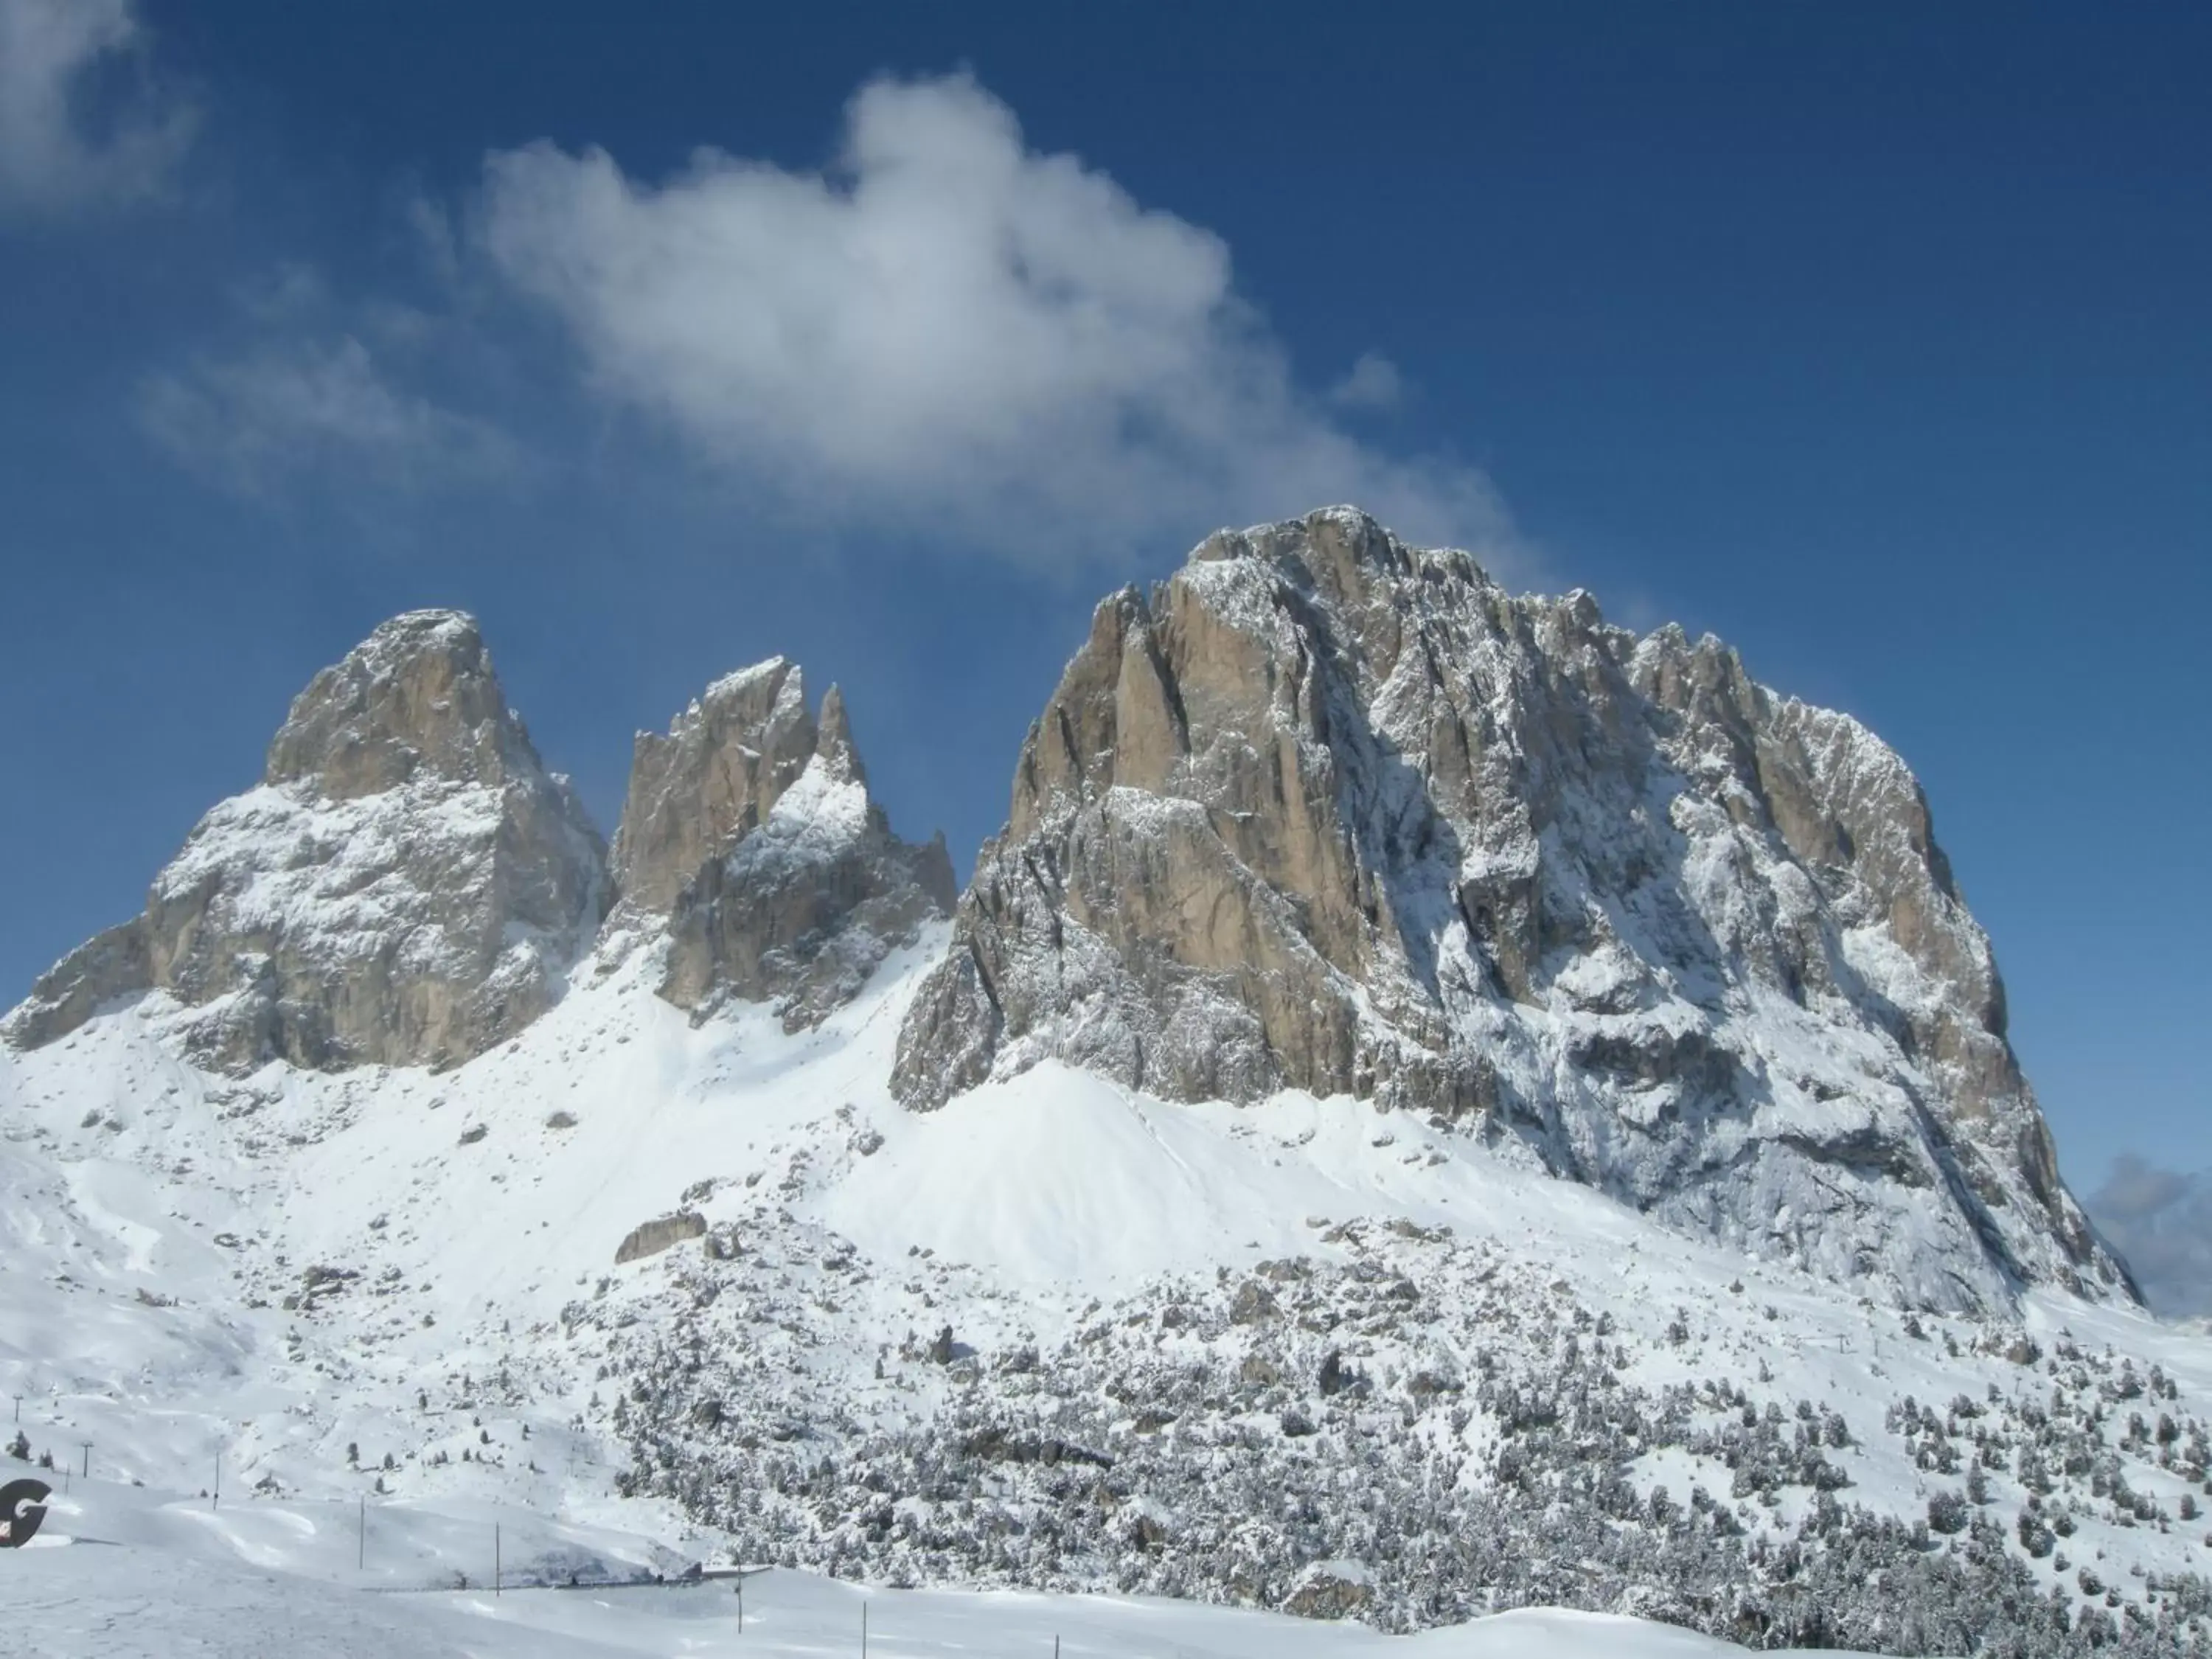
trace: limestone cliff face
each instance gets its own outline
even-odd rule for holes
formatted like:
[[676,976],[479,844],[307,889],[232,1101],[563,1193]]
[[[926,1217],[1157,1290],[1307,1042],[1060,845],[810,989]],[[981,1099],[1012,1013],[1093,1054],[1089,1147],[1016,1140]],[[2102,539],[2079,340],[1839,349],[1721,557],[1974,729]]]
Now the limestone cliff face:
[[261,785],[212,809],[154,882],[143,912],[64,958],[4,1024],[8,1041],[31,1048],[64,1036],[113,999],[158,991],[172,1001],[185,1047],[205,1066],[242,1073],[276,1058],[320,1070],[364,1063],[453,1065],[519,1031],[556,996],[565,969],[605,914],[605,850],[565,780],[545,772],[520,719],[508,708],[476,622],[456,611],[419,611],[391,620],[301,692],[270,746]]
[[641,733],[613,860],[621,899],[606,927],[614,949],[658,936],[665,957],[659,994],[679,1007],[702,1013],[728,998],[775,1003],[789,1030],[810,1028],[850,999],[891,949],[914,942],[924,923],[949,915],[956,891],[942,837],[920,847],[898,841],[869,793],[839,690],[829,688],[818,722],[808,713],[801,669],[778,658],[723,678],[678,716],[665,735]]
[[805,702],[803,675],[798,666],[778,657],[720,679],[674,720],[666,734],[641,732],[636,737],[625,805],[613,847],[612,868],[623,902],[641,912],[665,915],[684,887],[711,859],[726,851],[766,820],[779,797],[801,775],[815,751],[819,732]]
[[2059,1182],[2049,1135],[2006,1038],[2003,993],[1986,938],[1965,908],[1910,770],[1864,726],[1765,690],[1718,641],[1608,627],[1589,596],[1510,598],[1463,554],[1409,549],[1350,508],[1209,539],[1168,583],[1109,598],[1020,753],[1007,828],[985,848],[957,910],[952,951],[923,984],[904,1026],[893,1086],[915,1108],[1052,1055],[1172,1099],[1251,1100],[1290,1087],[1461,1118],[1492,1141],[1684,1225],[1843,1278],[1869,1274],[1931,1306],[1977,1305],[2027,1279],[2126,1294],[2126,1279]]

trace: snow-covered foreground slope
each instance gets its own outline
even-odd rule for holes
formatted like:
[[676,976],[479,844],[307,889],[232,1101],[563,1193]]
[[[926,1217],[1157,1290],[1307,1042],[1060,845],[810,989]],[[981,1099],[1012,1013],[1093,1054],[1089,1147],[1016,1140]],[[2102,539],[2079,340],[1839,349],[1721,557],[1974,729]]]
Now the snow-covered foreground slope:
[[[2206,1608],[2209,1342],[2128,1311],[2039,1294],[2004,1321],[1918,1318],[1662,1231],[1584,1188],[1532,1176],[1444,1124],[1291,1093],[1251,1107],[1162,1104],[1048,1063],[915,1116],[884,1091],[900,1018],[939,934],[889,960],[859,1000],[796,1036],[760,1009],[691,1023],[657,997],[650,951],[578,969],[568,997],[513,1041],[458,1069],[208,1076],[179,1059],[161,995],[108,1012],[48,1048],[0,1055],[0,1393],[19,1395],[30,1449],[91,1470],[127,1550],[0,1559],[55,1620],[187,1582],[223,1607],[255,1602],[249,1571],[328,1576],[349,1589],[298,1593],[313,1616],[481,1652],[566,1651],[526,1621],[616,1651],[714,1650],[726,1589],[659,1593],[684,1633],[566,1593],[509,1600],[352,1597],[349,1522],[409,1547],[372,1570],[389,1583],[482,1577],[495,1521],[530,1559],[672,1570],[680,1560],[767,1559],[875,1583],[1162,1594],[1431,1632],[1408,1650],[1487,1654],[1518,1630],[1462,1621],[1540,1602],[1639,1613],[1760,1644],[1838,1639],[1895,1652],[1971,1650],[1993,1632],[2045,1652],[2104,1630],[2185,1636]],[[932,1593],[878,1602],[927,1609],[904,1652],[1087,1626],[1096,1651],[1274,1653],[1366,1651],[1339,1626],[1148,1605]],[[790,1575],[788,1651],[819,1650],[860,1594]],[[128,1498],[208,1489],[221,1464],[221,1508]]]
[[[538,1659],[680,1653],[782,1659],[859,1651],[865,1613],[868,1653],[887,1659],[1060,1652],[1073,1659],[1147,1659],[1166,1652],[1198,1659],[1493,1659],[1540,1653],[1562,1659],[1707,1659],[1740,1649],[1650,1621],[1560,1610],[1518,1611],[1408,1638],[1277,1615],[1131,1597],[884,1590],[776,1570],[700,1583],[602,1582],[596,1569],[629,1568],[592,1540],[546,1529],[506,1533],[514,1577],[493,1590],[489,1521],[465,1528],[474,1555],[456,1554],[461,1528],[449,1519],[386,1510],[379,1516],[374,1564],[359,1570],[354,1516],[322,1505],[273,1503],[220,1510],[94,1482],[58,1504],[44,1538],[4,1564],[4,1594],[11,1644],[48,1659],[167,1659],[175,1654],[354,1656]],[[482,1554],[481,1580],[470,1588],[402,1590],[389,1564],[443,1564],[446,1575]],[[575,1588],[567,1585],[567,1563],[585,1566]]]

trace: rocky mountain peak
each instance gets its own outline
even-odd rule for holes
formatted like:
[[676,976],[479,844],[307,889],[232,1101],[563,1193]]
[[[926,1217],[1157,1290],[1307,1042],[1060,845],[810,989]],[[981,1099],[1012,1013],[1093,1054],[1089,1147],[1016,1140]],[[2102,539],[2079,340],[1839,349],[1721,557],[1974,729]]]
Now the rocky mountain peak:
[[620,901],[605,929],[610,947],[653,940],[665,954],[660,995],[701,1016],[728,999],[775,1004],[789,1030],[813,1025],[850,999],[890,950],[914,941],[923,924],[950,914],[955,889],[942,837],[920,847],[900,842],[871,797],[842,694],[833,684],[823,696],[818,720],[809,713],[799,667],[778,658],[721,678],[676,719],[665,735],[640,733],[614,860]]
[[852,738],[847,710],[841,689],[833,684],[827,690],[823,702],[816,757],[829,775],[839,781],[866,786],[866,772]]
[[296,699],[270,747],[264,781],[272,785],[305,783],[331,799],[349,799],[394,788],[421,775],[462,783],[495,782],[537,769],[538,762],[519,720],[507,707],[477,622],[460,611],[426,610],[402,614],[383,623],[340,661],[318,673]]
[[1719,641],[1611,627],[1589,594],[1512,598],[1462,552],[1409,548],[1361,512],[1340,507],[1207,539],[1164,585],[1109,596],[1020,751],[1006,830],[984,848],[957,914],[954,948],[918,993],[902,1033],[894,1087],[915,1108],[1054,1056],[1170,1099],[1251,1101],[1284,1088],[1364,1097],[1457,1121],[1494,1146],[1684,1225],[1843,1278],[1871,1275],[1932,1306],[1980,1304],[2035,1279],[2125,1293],[2124,1277],[2058,1182],[2047,1132],[2008,1043],[1996,964],[1934,840],[1925,799],[1901,759],[1854,720],[1770,693]]
[[7,1038],[32,1048],[70,1032],[108,1002],[152,992],[188,1051],[204,1065],[235,1073],[277,1059],[316,1070],[365,1063],[453,1065],[518,1031],[557,996],[564,972],[605,912],[605,849],[565,779],[547,773],[505,697],[476,622],[460,612],[431,610],[396,617],[308,684],[271,744],[262,784],[211,809],[153,883],[143,912],[64,958],[4,1023]]
[[779,656],[720,678],[674,719],[665,734],[641,731],[635,739],[631,774],[612,854],[613,874],[623,904],[633,912],[664,916],[697,871],[765,821],[782,793],[797,781],[816,753],[819,732],[806,703],[804,674],[798,665]]

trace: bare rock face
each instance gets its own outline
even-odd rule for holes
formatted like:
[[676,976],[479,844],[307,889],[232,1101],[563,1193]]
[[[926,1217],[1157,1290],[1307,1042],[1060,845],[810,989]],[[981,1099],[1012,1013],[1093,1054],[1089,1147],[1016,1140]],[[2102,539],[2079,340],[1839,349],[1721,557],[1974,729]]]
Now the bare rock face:
[[185,1046],[203,1065],[240,1073],[276,1058],[318,1070],[367,1063],[451,1065],[468,1059],[518,1031],[556,997],[566,969],[605,912],[605,848],[565,780],[544,771],[520,719],[508,708],[475,621],[456,611],[416,611],[392,619],[301,692],[270,747],[262,784],[213,808],[154,883],[143,913],[64,958],[0,1029],[16,1045],[32,1048],[64,1036],[114,999],[158,990],[177,1004]]
[[870,794],[837,688],[824,695],[818,723],[808,712],[801,669],[779,658],[724,678],[678,717],[666,735],[640,734],[613,861],[621,898],[606,927],[610,941],[664,935],[665,966],[659,994],[675,1005],[700,1014],[729,998],[776,1004],[787,1030],[811,1027],[855,995],[883,957],[951,913],[956,890],[942,836],[919,847],[898,841]]
[[702,1237],[707,1231],[706,1220],[698,1212],[684,1210],[641,1224],[627,1234],[617,1247],[614,1260],[617,1267],[655,1255],[693,1238]]
[[1985,1304],[2025,1280],[2127,1295],[2127,1279],[2060,1183],[2049,1134],[2006,1038],[2003,993],[1986,938],[1966,910],[1910,770],[1864,726],[1761,688],[1718,641],[1608,627],[1589,596],[1510,598],[1463,554],[1408,549],[1360,513],[1338,509],[1208,540],[1168,583],[1109,598],[1020,753],[1007,828],[985,848],[957,910],[952,951],[921,988],[902,1032],[893,1087],[915,1109],[1052,1056],[1170,1099],[1252,1101],[1286,1087],[1439,1114],[1676,1224],[1840,1278],[1877,1277],[1909,1301],[1942,1307]]
[[612,869],[623,905],[643,914],[665,915],[686,885],[708,862],[760,826],[786,789],[798,780],[815,752],[819,732],[805,698],[803,675],[796,665],[778,657],[720,679],[675,720],[666,734],[638,733],[624,808],[613,847]]

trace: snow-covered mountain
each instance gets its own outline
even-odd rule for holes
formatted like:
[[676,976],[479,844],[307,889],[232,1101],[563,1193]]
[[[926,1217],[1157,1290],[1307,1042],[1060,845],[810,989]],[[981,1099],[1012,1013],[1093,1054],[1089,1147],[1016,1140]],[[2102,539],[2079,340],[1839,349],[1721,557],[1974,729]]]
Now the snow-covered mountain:
[[557,998],[567,968],[597,927],[605,907],[605,850],[565,779],[546,773],[520,720],[507,707],[476,623],[458,613],[425,611],[393,618],[301,692],[270,745],[261,785],[212,809],[153,884],[144,912],[83,945],[45,975],[0,1030],[10,1043],[33,1048],[76,1030],[100,1007],[148,991],[161,991],[185,1050],[214,1069],[242,1075],[274,1059],[318,1070],[363,1063],[455,1065],[521,1030]]
[[695,1011],[729,996],[776,1002],[796,1027],[850,998],[886,951],[951,908],[953,877],[941,840],[917,848],[897,841],[869,793],[837,688],[829,688],[817,726],[798,666],[778,659],[723,678],[678,716],[667,735],[641,733],[613,860],[564,777],[545,772],[520,719],[507,705],[475,619],[454,611],[420,611],[393,618],[304,690],[271,744],[260,786],[211,810],[154,882],[145,911],[65,957],[0,1026],[9,1045],[35,1049],[78,1029],[102,1006],[156,990],[184,1050],[209,1068],[242,1076],[273,1060],[331,1072],[363,1064],[456,1066],[515,1036],[559,998],[571,968],[596,939],[604,961],[643,942],[661,947],[664,997]]
[[1367,516],[1343,507],[1210,540],[1163,586],[1109,597],[1021,752],[1007,829],[985,848],[961,908],[953,951],[921,994],[901,1046],[898,1092],[917,1108],[1052,1055],[1169,1099],[1259,1101],[1287,1085],[1443,1117],[1480,1140],[1688,1228],[1925,1306],[1996,1306],[2024,1281],[2131,1297],[2123,1270],[2061,1183],[2049,1134],[2006,1037],[2004,995],[1987,940],[1960,899],[1917,784],[1897,755],[1855,720],[1768,692],[1718,641],[1607,627],[1589,595],[1512,599],[1463,554],[1407,548]]
[[[1606,629],[1585,602],[1507,599],[1457,556],[1414,552],[1341,512],[1214,541],[1160,593],[1110,600],[1021,759],[1012,819],[957,907],[944,848],[899,842],[870,798],[842,701],[779,660],[727,676],[638,749],[611,857],[507,712],[473,623],[446,612],[398,618],[302,694],[258,789],[212,811],[135,922],[68,958],[9,1019],[0,1055],[0,1394],[21,1395],[26,1450],[91,1463],[93,1493],[53,1531],[121,1538],[150,1578],[238,1600],[247,1569],[386,1589],[480,1580],[493,1522],[526,1581],[674,1571],[682,1560],[765,1560],[875,1583],[1163,1595],[1409,1631],[1535,1605],[1639,1614],[1756,1646],[1839,1643],[1886,1653],[2187,1649],[2212,1614],[2212,1342],[2143,1314],[2066,1196],[2002,1033],[1997,981],[1900,763],[1863,730],[1753,688],[1720,648]],[[1090,1650],[1304,1651],[1283,1630],[1113,1603]],[[674,1646],[591,1615],[498,1639],[382,1611],[359,1616],[383,1640],[489,1651]],[[914,1601],[947,1645],[1045,1628],[1012,1600],[1002,1627]],[[76,1579],[52,1565],[40,1633],[62,1652]],[[686,1601],[683,1639],[756,1647]],[[1510,1650],[1478,1624],[1437,1653]],[[301,1620],[348,1617],[327,1588],[301,1595]]]

